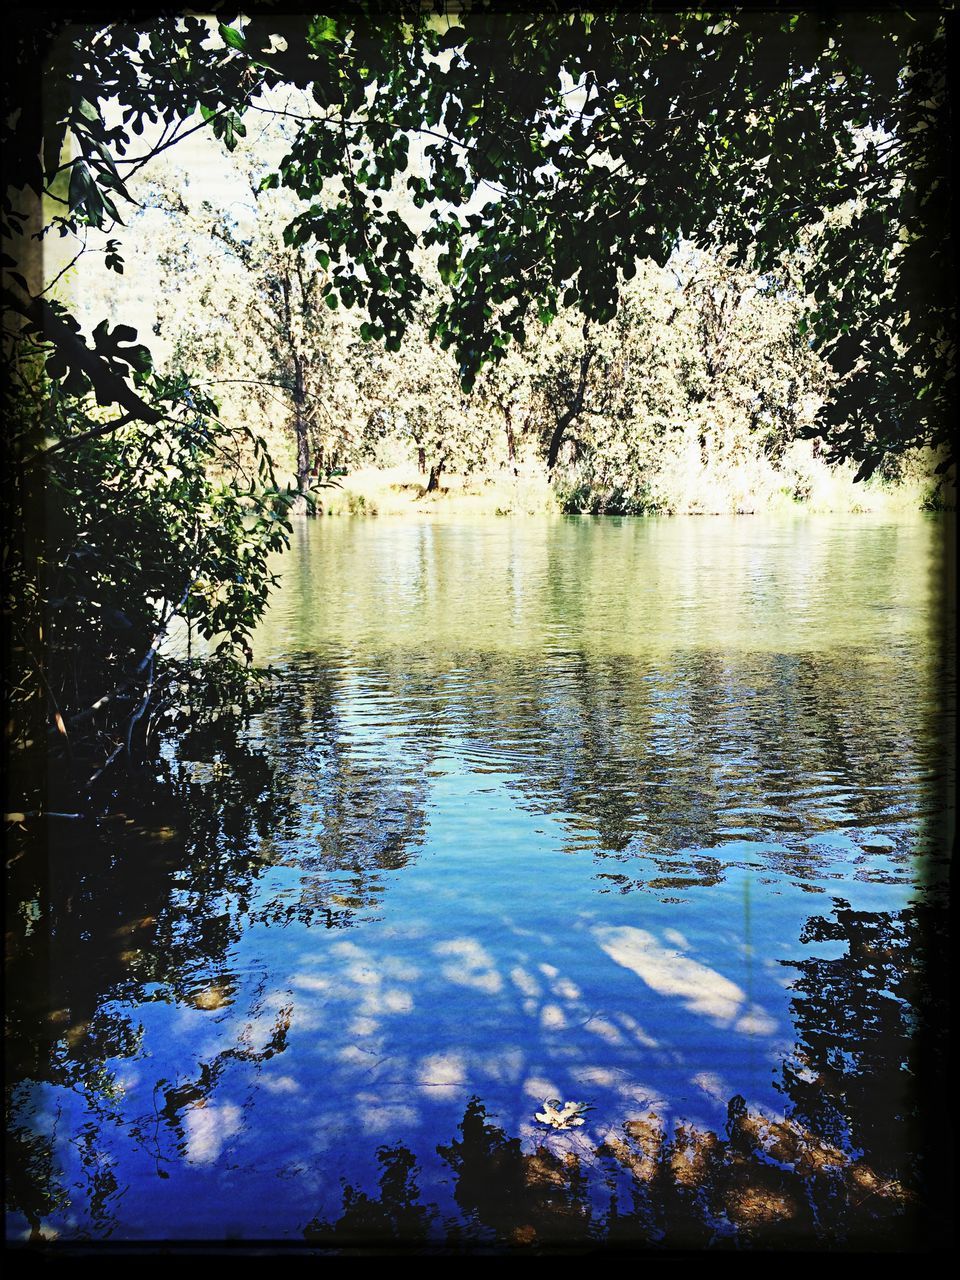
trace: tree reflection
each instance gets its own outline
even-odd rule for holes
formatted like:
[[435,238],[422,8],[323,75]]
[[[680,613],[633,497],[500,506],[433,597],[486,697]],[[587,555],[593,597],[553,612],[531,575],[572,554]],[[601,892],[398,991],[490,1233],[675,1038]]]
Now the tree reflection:
[[[715,655],[692,653],[660,667],[635,657],[557,653],[540,659],[462,654],[416,662],[401,651],[368,659],[361,671],[303,654],[289,664],[280,695],[246,725],[192,728],[157,777],[131,783],[129,804],[99,824],[51,825],[44,847],[24,833],[11,865],[8,1076],[10,1200],[34,1228],[79,1197],[63,1183],[52,1129],[31,1126],[40,1085],[77,1090],[100,1131],[120,1122],[116,1065],[142,1055],[144,1030],[134,1010],[158,1000],[213,1014],[232,1005],[243,982],[234,952],[250,925],[319,924],[330,930],[376,916],[391,874],[409,867],[423,845],[437,761],[455,751],[461,771],[498,772],[523,807],[557,816],[568,850],[590,851],[602,869],[598,889],[674,891],[718,883],[733,858],[720,847],[740,834],[769,872],[820,887],[825,864],[816,837],[840,831],[858,836],[851,875],[906,878],[923,751],[906,714],[893,716],[845,684],[845,669],[802,657],[752,656],[735,668]],[[576,1248],[596,1241],[670,1247],[821,1242],[827,1248],[865,1240],[891,1248],[940,1223],[936,1178],[919,1154],[931,1146],[919,1109],[920,1082],[941,1078],[942,1050],[933,1030],[944,1014],[919,960],[939,934],[933,907],[893,913],[855,912],[842,902],[833,915],[810,919],[803,940],[844,945],[841,957],[797,962],[793,1004],[797,1046],[783,1068],[784,1118],[764,1117],[734,1096],[724,1135],[650,1113],[626,1116],[618,1132],[588,1148],[549,1139],[536,1148],[491,1120],[479,1099],[467,1106],[459,1133],[437,1149],[453,1179],[456,1214],[421,1201],[414,1144],[379,1148],[379,1195],[347,1184],[340,1217],[315,1216],[308,1238],[342,1248],[359,1239]],[[230,1072],[256,1074],[271,1056],[287,1052],[289,1010],[281,998],[265,1037],[242,1039],[155,1086],[155,1114],[136,1117],[126,1130],[165,1173],[174,1161],[212,1162],[239,1121],[221,1092]],[[92,1128],[71,1138],[83,1169],[87,1230],[109,1235],[123,1180]],[[493,980],[472,966],[463,941],[442,940],[431,951],[472,991]],[[891,829],[875,869],[862,830]],[[647,943],[635,969],[646,985],[660,956]],[[347,1091],[357,1076],[340,1064],[337,1087]],[[380,1045],[370,1028],[364,1050],[372,1060]],[[316,992],[324,975],[296,975]]]
[[267,923],[323,921],[329,927],[347,924],[360,912],[370,914],[384,893],[383,873],[404,868],[419,848],[426,820],[424,772],[432,757],[429,742],[417,742],[412,749],[391,753],[357,739],[344,717],[343,671],[313,660],[288,667],[284,677],[291,696],[275,699],[256,729],[267,753],[284,779],[290,806],[284,822],[277,822],[262,846],[263,857],[302,872],[297,891],[287,890],[258,905],[255,919]]
[[926,1230],[942,1238],[944,1230],[945,1191],[942,1119],[949,1102],[945,1094],[949,1012],[943,984],[947,969],[946,920],[943,909],[928,901],[897,913],[857,912],[841,901],[833,918],[811,917],[802,940],[844,942],[845,952],[836,959],[810,958],[789,964],[797,969],[792,1007],[798,1038],[793,1056],[784,1064],[782,1088],[791,1101],[793,1117],[807,1128],[844,1147],[860,1151],[879,1179],[900,1179],[915,1190]]
[[[418,841],[423,812],[405,790],[399,802],[390,778],[371,766],[353,770],[349,749],[331,744],[332,767],[323,772],[320,789],[326,815],[321,854],[302,853],[302,811],[292,778],[244,726],[221,713],[217,725],[195,724],[182,736],[176,756],[161,762],[156,776],[141,774],[125,783],[124,811],[85,822],[37,821],[13,832],[9,865],[6,1080],[8,1203],[35,1226],[66,1201],[50,1134],[32,1125],[31,1118],[41,1107],[37,1086],[64,1087],[82,1093],[89,1111],[102,1125],[115,1121],[120,1095],[114,1065],[140,1055],[144,1027],[124,1009],[157,1000],[213,1010],[230,1005],[236,985],[230,955],[249,921],[322,923],[335,928],[375,905],[383,891],[381,872],[403,866]],[[194,1081],[167,1086],[160,1112],[183,1138],[177,1117],[188,1104],[202,1106],[231,1058],[257,1063],[284,1049],[283,1008],[272,1040],[260,1051],[244,1045],[221,1052]],[[80,1161],[89,1174],[86,1196],[91,1214],[102,1222],[110,1175],[83,1147]],[[264,876],[295,853],[302,883],[292,897],[259,892]],[[339,817],[358,808],[361,798],[366,807],[361,825],[348,830]],[[298,834],[292,851],[276,841],[283,828]],[[144,1146],[156,1146],[149,1116],[142,1135]]]
[[342,1217],[334,1221],[313,1220],[306,1234],[314,1242],[342,1249],[364,1242],[417,1241],[447,1249],[471,1244],[554,1249],[605,1246],[662,1249],[721,1247],[896,1250],[939,1247],[949,1239],[948,1189],[925,1116],[940,1127],[945,1093],[946,1020],[937,969],[946,942],[944,912],[928,902],[896,913],[856,913],[840,900],[832,917],[811,917],[803,937],[846,944],[840,957],[793,962],[797,1043],[783,1066],[780,1088],[789,1102],[782,1117],[763,1115],[736,1095],[728,1101],[725,1134],[682,1122],[671,1124],[653,1110],[628,1120],[593,1148],[565,1135],[547,1135],[533,1151],[490,1119],[481,1100],[472,1098],[455,1139],[436,1149],[452,1171],[461,1220],[454,1230],[434,1206],[417,1201],[414,1154],[403,1145],[381,1150],[381,1196],[370,1199],[347,1187]]
[[[569,851],[588,851],[602,862],[603,889],[673,891],[723,880],[730,844],[764,844],[761,857],[771,872],[804,882],[836,877],[838,858],[855,878],[907,879],[917,819],[942,770],[917,729],[909,688],[864,697],[865,689],[877,689],[875,668],[856,652],[829,661],[810,654],[741,654],[734,660],[695,650],[657,662],[633,656],[555,650],[539,656],[475,652],[423,655],[401,649],[366,655],[358,668],[349,655],[301,653],[285,659],[280,690],[252,727],[257,758],[283,782],[272,790],[244,766],[249,796],[270,796],[254,848],[260,862],[300,870],[300,883],[255,904],[262,922],[322,920],[333,928],[376,908],[383,891],[383,872],[402,869],[420,848],[426,824],[432,763],[454,743],[465,771],[500,772],[523,806],[558,817]],[[205,813],[201,805],[189,812],[191,839],[232,859],[243,857],[245,813]],[[205,743],[192,736],[179,755],[202,763],[222,739],[221,733]],[[204,916],[216,914],[201,892],[193,901]]]
[[[628,864],[629,873],[604,871],[620,889],[716,883],[723,866],[709,851],[736,840],[776,843],[762,853],[772,870],[796,878],[816,878],[836,855],[835,833],[842,833],[848,863],[864,855],[862,874],[905,878],[910,863],[905,828],[923,806],[919,783],[926,751],[904,689],[871,699],[863,691],[877,686],[875,671],[854,651],[837,663],[812,655],[746,654],[727,660],[707,651],[682,653],[657,662],[634,656],[557,650],[538,657],[500,653],[457,652],[425,663],[403,649],[365,658],[363,688],[329,690],[335,702],[348,699],[384,732],[409,766],[426,763],[449,741],[455,741],[468,769],[506,774],[511,788],[533,810],[560,816],[570,851],[588,850],[600,859]],[[892,832],[880,838],[884,868],[869,867],[876,827]],[[276,743],[304,740],[303,724],[284,723],[289,737],[274,733]],[[894,695],[903,703],[898,710],[888,704]],[[943,761],[929,760],[937,776]]]
[[467,1107],[456,1138],[437,1149],[454,1174],[454,1197],[462,1215],[458,1223],[444,1222],[437,1205],[419,1201],[416,1155],[402,1144],[378,1149],[380,1195],[370,1197],[351,1186],[344,1187],[342,1214],[331,1222],[316,1217],[305,1229],[305,1238],[323,1247],[346,1250],[394,1243],[431,1245],[445,1250],[481,1246],[558,1250],[610,1247],[686,1250],[735,1246],[782,1249],[897,1248],[917,1243],[908,1214],[912,1194],[894,1179],[883,1179],[862,1159],[854,1159],[804,1130],[797,1120],[769,1121],[736,1097],[730,1100],[727,1135],[680,1123],[671,1132],[656,1113],[624,1122],[620,1132],[594,1148],[576,1149],[559,1138],[525,1152],[520,1141],[489,1120],[483,1104],[474,1097]]
[[416,1177],[417,1163],[413,1154],[400,1143],[393,1147],[380,1147],[376,1153],[381,1172],[379,1179],[380,1196],[371,1197],[349,1185],[344,1186],[342,1215],[332,1224],[314,1218],[303,1231],[306,1239],[337,1247],[374,1246],[395,1242],[425,1243],[436,1238],[437,1206],[420,1204]]

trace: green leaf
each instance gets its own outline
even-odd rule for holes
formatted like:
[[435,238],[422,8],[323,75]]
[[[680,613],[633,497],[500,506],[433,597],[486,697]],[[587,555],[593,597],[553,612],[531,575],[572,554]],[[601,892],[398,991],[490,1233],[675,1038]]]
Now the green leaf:
[[337,20],[330,17],[318,17],[313,20],[309,29],[309,38],[313,45],[339,40]]
[[246,51],[246,40],[242,33],[234,28],[225,25],[221,23],[219,26],[219,32],[221,37],[228,46],[234,49],[244,52]]
[[93,185],[90,173],[84,161],[77,161],[73,166],[70,178],[68,194],[68,201],[71,209],[81,208],[89,197],[90,192]]

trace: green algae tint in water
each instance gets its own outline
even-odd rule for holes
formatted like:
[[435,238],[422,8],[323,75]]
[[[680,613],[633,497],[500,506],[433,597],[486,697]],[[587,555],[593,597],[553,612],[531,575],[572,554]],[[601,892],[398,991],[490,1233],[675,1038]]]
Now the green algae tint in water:
[[[317,521],[299,527],[256,651],[277,673],[264,709],[237,735],[194,735],[167,748],[167,775],[134,837],[109,824],[73,846],[54,828],[46,878],[15,867],[10,1234],[80,1239],[308,1239],[321,1246],[406,1239],[447,1242],[654,1244],[904,1242],[926,1195],[918,1099],[917,1018],[936,1015],[922,961],[936,934],[936,888],[944,880],[953,659],[941,619],[945,523],[923,517],[890,524],[862,517],[784,520],[578,520],[472,523]],[[586,1104],[579,1123],[556,1129],[539,1120],[546,1099]]]

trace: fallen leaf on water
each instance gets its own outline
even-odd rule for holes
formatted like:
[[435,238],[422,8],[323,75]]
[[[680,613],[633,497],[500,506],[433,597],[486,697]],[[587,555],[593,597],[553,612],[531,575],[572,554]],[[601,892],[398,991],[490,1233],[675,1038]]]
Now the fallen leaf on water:
[[592,1108],[586,1103],[571,1101],[562,1104],[559,1099],[545,1099],[544,1104],[544,1111],[535,1113],[535,1119],[558,1129],[563,1129],[578,1126],[582,1126],[585,1122],[583,1118],[584,1113]]

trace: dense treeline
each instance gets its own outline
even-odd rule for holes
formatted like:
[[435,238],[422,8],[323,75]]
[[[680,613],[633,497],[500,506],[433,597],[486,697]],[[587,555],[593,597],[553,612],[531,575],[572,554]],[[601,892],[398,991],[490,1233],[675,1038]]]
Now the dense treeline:
[[[430,334],[430,316],[443,291],[436,251],[418,250],[413,257],[425,288],[396,353],[370,340],[366,311],[329,306],[322,291],[328,276],[303,249],[284,244],[283,233],[297,207],[285,192],[261,191],[264,149],[283,141],[283,131],[264,129],[255,150],[240,143],[231,160],[199,151],[231,196],[228,219],[222,219],[187,169],[159,162],[135,189],[144,206],[142,231],[130,263],[141,293],[147,280],[156,288],[155,353],[216,397],[225,421],[243,420],[268,442],[271,454],[301,490],[342,470],[416,468],[422,493],[440,488],[447,478],[540,470],[560,510],[608,513],[757,509],[782,495],[799,502],[810,496],[811,473],[829,474],[817,425],[837,379],[808,332],[815,301],[803,292],[799,257],[785,253],[774,271],[761,273],[736,264],[732,248],[708,250],[681,241],[664,266],[645,260],[621,287],[618,315],[605,323],[588,321],[572,306],[531,321],[525,347],[510,347],[496,364],[484,366],[469,394],[462,389],[456,357]],[[62,286],[92,319],[108,305],[109,273],[102,269],[66,275]],[[878,472],[887,481],[931,472],[938,459],[930,450],[886,456]],[[925,501],[949,502],[942,480],[930,475]],[[398,209],[416,218],[409,200],[396,199]]]
[[[488,471],[529,459],[544,465],[563,504],[574,509],[628,512],[670,509],[680,480],[669,472],[693,447],[699,468],[767,460],[774,468],[804,429],[812,429],[829,390],[829,367],[814,352],[802,326],[811,309],[786,258],[778,272],[762,274],[735,265],[730,251],[705,252],[681,243],[665,266],[641,261],[632,280],[623,283],[618,316],[604,324],[588,320],[570,306],[531,322],[525,347],[512,347],[497,364],[484,367],[469,394],[462,389],[455,355],[430,336],[429,317],[442,288],[434,252],[420,251],[417,270],[427,284],[397,353],[365,340],[366,313],[323,304],[324,275],[302,250],[283,245],[282,232],[294,207],[275,193],[258,193],[253,157],[243,156],[230,174],[239,196],[232,226],[222,224],[205,200],[191,208],[189,175],[170,170],[147,187],[152,230],[136,263],[138,277],[149,276],[153,256],[161,266],[157,329],[172,364],[218,394],[228,418],[242,417],[267,439],[302,487],[335,469],[417,462],[426,492],[438,487],[442,474]],[[87,299],[86,311],[96,312],[100,299]]]

